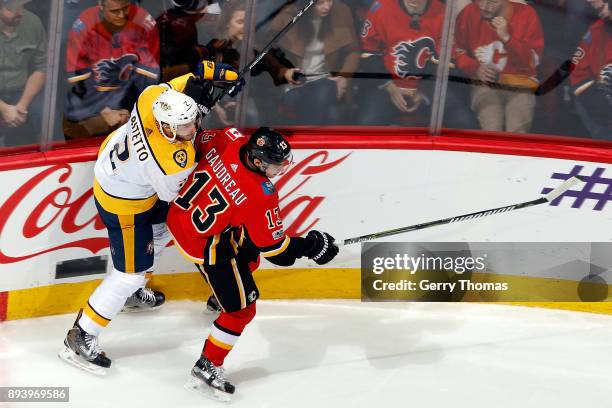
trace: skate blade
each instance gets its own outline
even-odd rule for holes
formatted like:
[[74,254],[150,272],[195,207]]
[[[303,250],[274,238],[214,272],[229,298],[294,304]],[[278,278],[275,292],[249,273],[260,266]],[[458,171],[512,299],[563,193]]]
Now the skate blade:
[[120,313],[138,313],[155,311],[161,309],[165,304],[165,303],[161,305],[156,307],[149,308],[149,307],[145,308],[137,307],[124,307],[121,311]]
[[190,379],[184,386],[186,389],[197,392],[203,395],[208,398],[218,401],[223,402],[231,402],[231,394],[218,390],[208,385],[204,382],[196,378],[192,377]]
[[80,357],[70,349],[68,347],[64,347],[63,349],[59,351],[58,356],[59,358],[76,367],[95,375],[102,376],[106,376],[106,368],[96,365],[87,361]]

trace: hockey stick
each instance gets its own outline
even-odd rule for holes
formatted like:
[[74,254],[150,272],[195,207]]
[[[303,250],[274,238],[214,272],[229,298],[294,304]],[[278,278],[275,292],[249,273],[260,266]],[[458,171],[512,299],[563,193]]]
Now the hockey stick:
[[[447,77],[449,82],[454,82],[477,86],[484,86],[490,88],[520,93],[534,94],[539,95],[544,94],[550,91],[542,92],[538,93],[540,87],[536,88],[532,88],[495,83],[482,81],[477,79],[473,79],[454,75],[450,75]],[[304,74],[298,73],[296,77],[306,77],[319,75],[336,76],[340,76],[359,79],[379,79],[390,80],[395,78],[392,74],[386,73],[362,73],[358,72],[352,73],[339,71],[334,73],[333,71],[319,74]],[[417,74],[418,77],[423,80],[435,79],[435,75],[431,74]]]
[[[282,36],[301,18],[303,14],[307,12],[318,0],[310,0],[308,4],[301,9],[267,44],[251,62],[239,72],[238,77],[234,82],[237,83],[268,53],[281,36]],[[235,85],[231,86],[228,86],[213,99],[210,109],[212,110],[221,99],[235,88]]]
[[369,241],[379,238],[427,228],[431,227],[474,219],[507,212],[550,202],[563,194],[572,187],[578,183],[583,181],[580,176],[573,176],[564,182],[558,187],[546,195],[534,200],[516,204],[461,215],[414,225],[374,233],[346,239],[341,242],[336,243],[336,245],[347,245]]

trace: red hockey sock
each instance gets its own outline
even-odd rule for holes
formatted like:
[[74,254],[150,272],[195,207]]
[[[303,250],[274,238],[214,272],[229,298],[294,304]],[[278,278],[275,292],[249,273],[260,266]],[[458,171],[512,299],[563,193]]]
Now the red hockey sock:
[[202,355],[209,360],[216,366],[222,366],[226,357],[233,347],[246,326],[254,317],[256,313],[256,309],[255,302],[243,309],[235,312],[221,312],[220,316],[214,321],[209,335],[203,347]]

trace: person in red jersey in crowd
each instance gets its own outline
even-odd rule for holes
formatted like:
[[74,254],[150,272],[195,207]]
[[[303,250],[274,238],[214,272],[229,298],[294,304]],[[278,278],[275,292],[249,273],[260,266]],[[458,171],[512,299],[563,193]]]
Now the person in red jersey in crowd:
[[589,2],[598,14],[599,18],[588,30],[578,48],[572,60],[573,69],[570,79],[578,113],[593,138],[608,140],[612,140],[612,0],[590,0]]
[[[363,100],[361,112],[361,125],[394,124],[416,126],[425,126],[429,124],[434,84],[433,78],[436,73],[444,21],[445,7],[439,0],[379,0],[374,2],[367,13],[361,32],[362,56],[360,71],[389,79],[377,81],[372,80],[362,81],[362,91],[358,99]],[[449,88],[446,98],[445,126],[453,128],[473,128],[475,124],[472,113],[455,95],[453,90]]]
[[99,0],[98,5],[85,10],[74,23],[69,34],[67,53],[67,71],[69,87],[65,106],[63,125],[65,138],[71,139],[95,136],[105,136],[128,121],[132,107],[140,94],[147,86],[157,84],[159,76],[159,36],[155,21],[150,14],[138,6],[131,4],[129,0]]
[[534,110],[536,102],[534,92],[538,85],[537,72],[544,46],[543,32],[537,15],[531,6],[512,2],[508,0],[477,0],[463,9],[458,16],[455,29],[456,57],[457,67],[480,83],[472,89],[471,106],[484,130],[524,133],[529,132],[533,120]]

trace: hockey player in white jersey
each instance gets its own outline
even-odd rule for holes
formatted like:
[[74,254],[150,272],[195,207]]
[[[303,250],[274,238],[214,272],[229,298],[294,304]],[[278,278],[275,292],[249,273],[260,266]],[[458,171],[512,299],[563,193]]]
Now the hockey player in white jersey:
[[[128,123],[109,135],[100,148],[94,171],[94,194],[96,207],[108,231],[113,267],[79,312],[74,325],[68,332],[59,356],[70,363],[96,374],[103,374],[112,363],[97,343],[99,334],[122,309],[135,310],[151,309],[161,306],[165,300],[164,294],[144,287],[163,250],[171,239],[165,224],[169,203],[175,199],[180,188],[195,166],[195,151],[192,140],[199,128],[201,116],[209,111],[212,98],[212,81],[235,81],[239,76],[227,65],[204,61],[198,75],[188,74],[159,85],[151,86],[143,91],[133,109]],[[242,88],[243,81],[234,87],[233,96]]]

